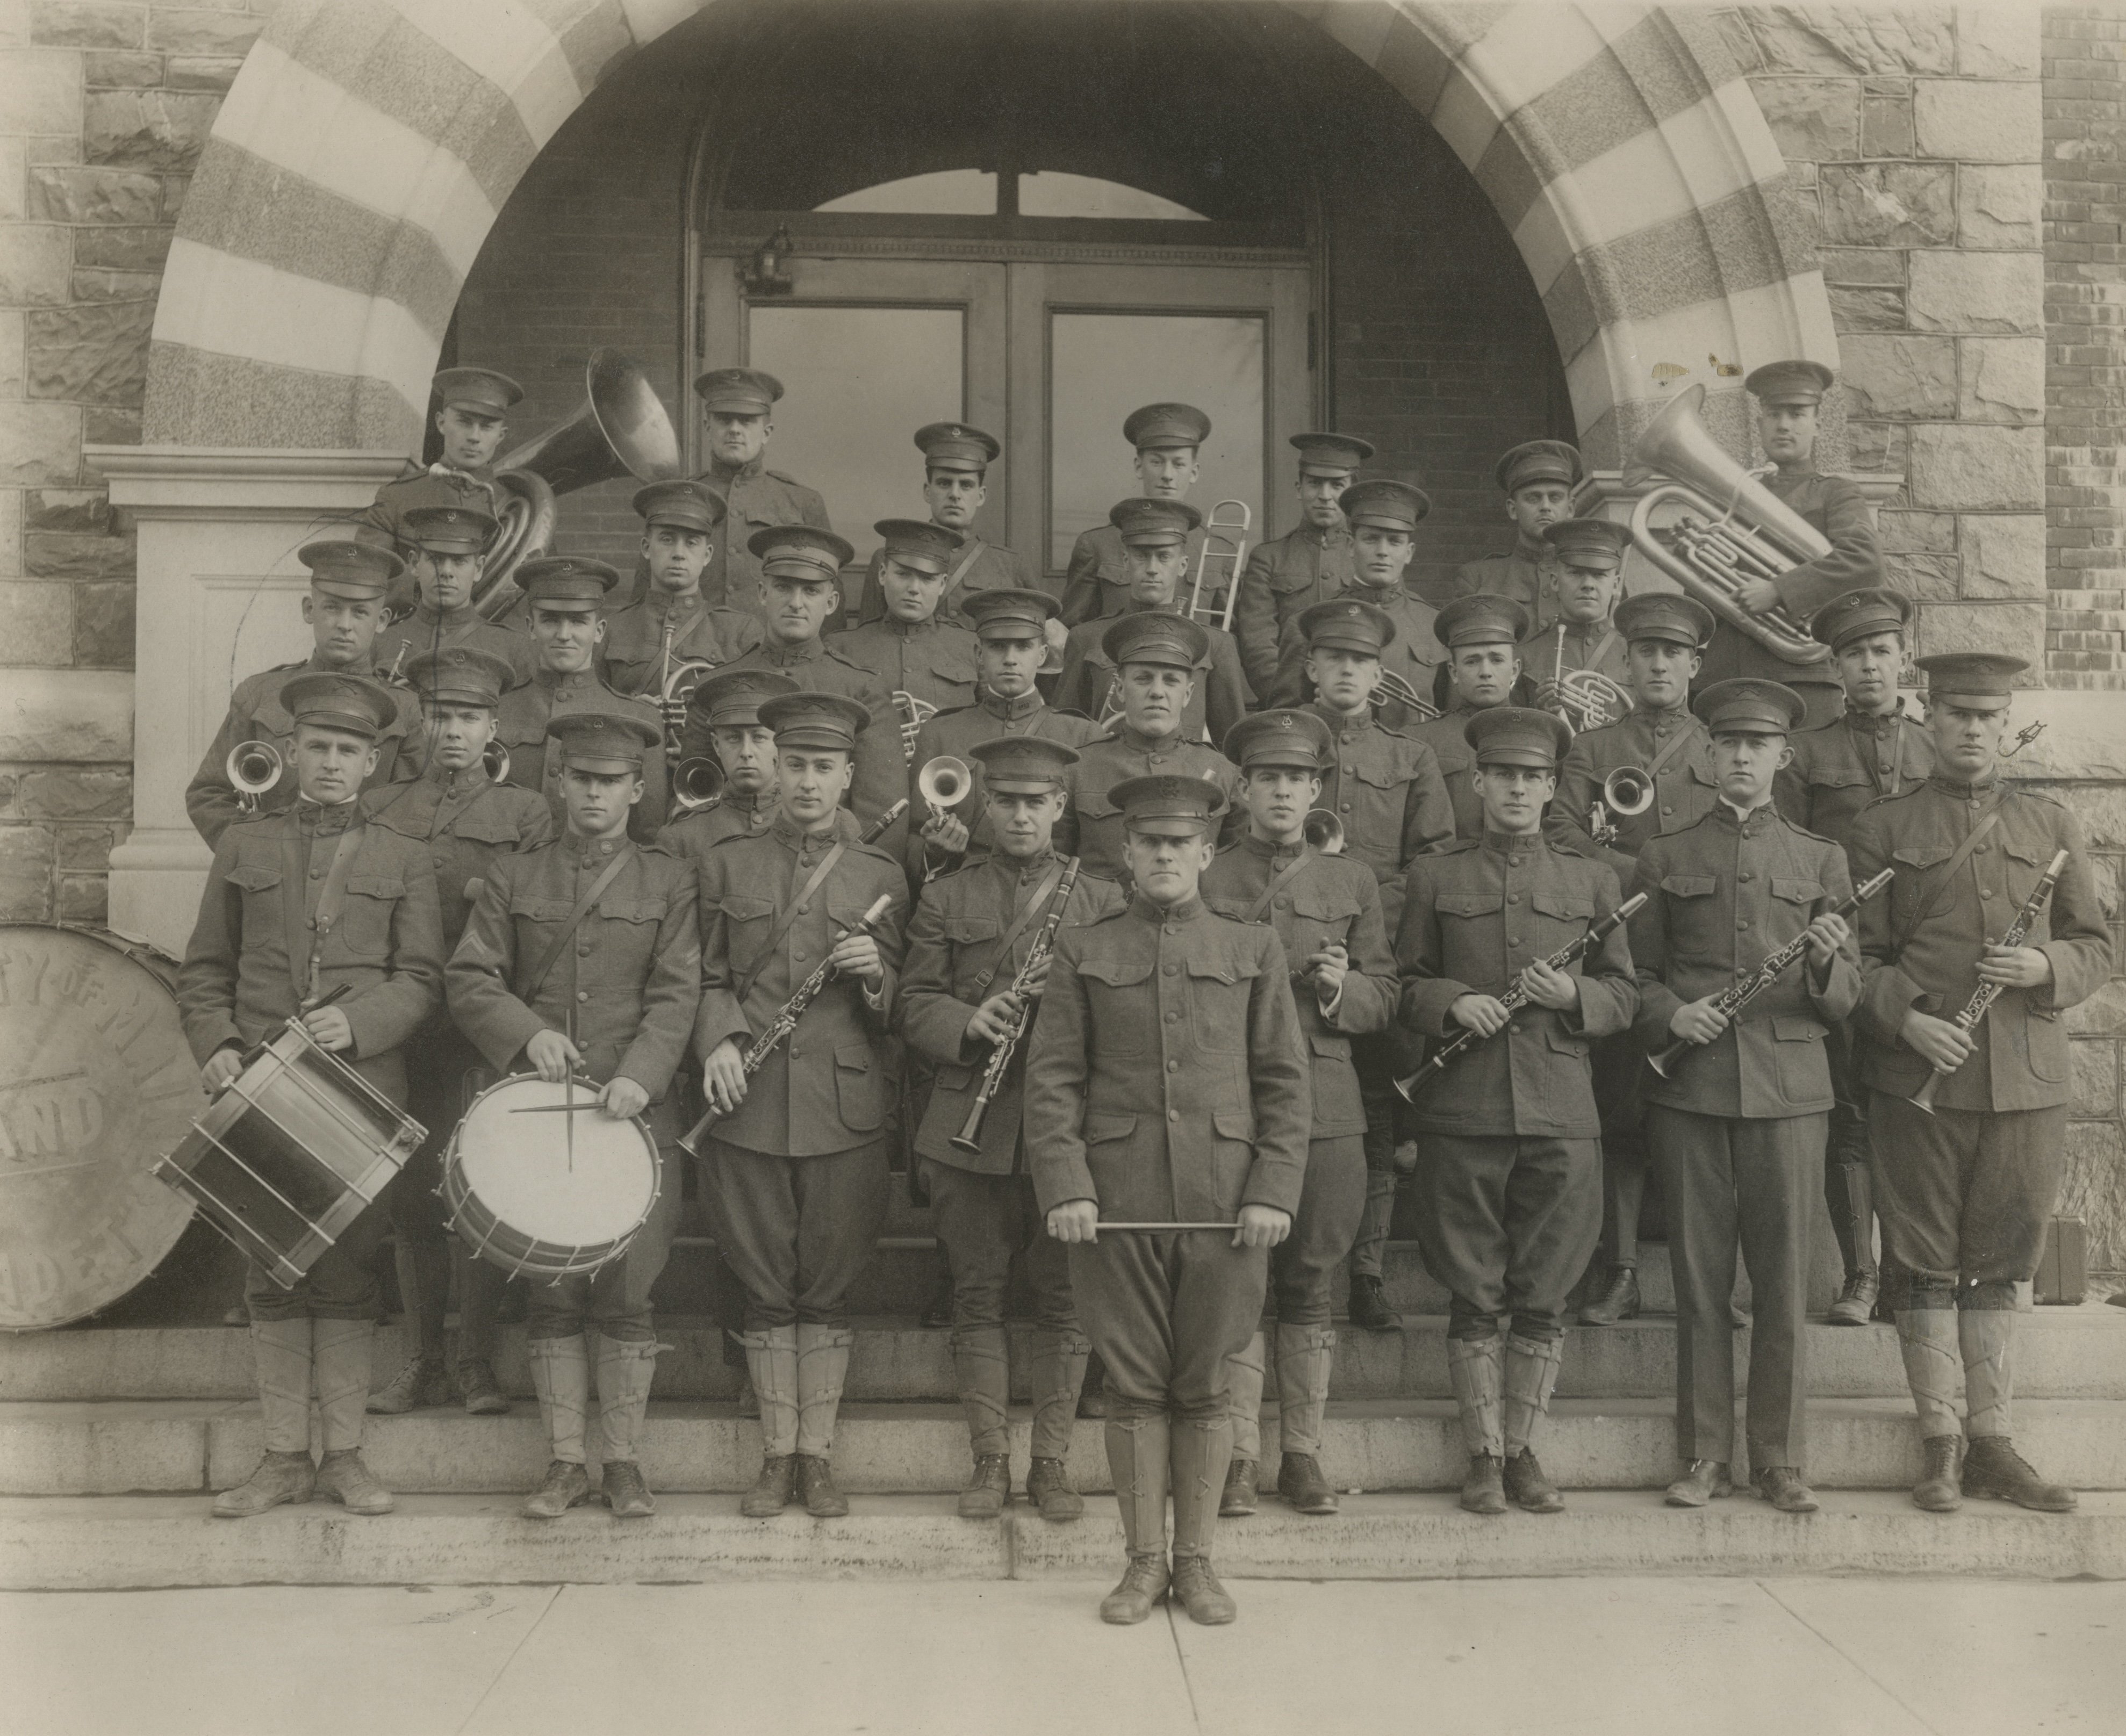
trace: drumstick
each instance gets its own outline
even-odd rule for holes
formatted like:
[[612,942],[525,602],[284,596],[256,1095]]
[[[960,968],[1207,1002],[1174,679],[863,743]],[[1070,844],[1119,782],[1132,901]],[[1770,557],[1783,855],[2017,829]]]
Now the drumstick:
[[563,1103],[522,1106],[511,1109],[509,1113],[565,1113],[592,1112],[602,1106],[598,1101],[593,1100],[580,1105],[568,1101]]
[[[565,1124],[566,1133],[566,1167],[569,1173],[573,1172],[574,1133],[574,1061],[573,1058],[565,1074],[565,1102],[562,1108],[570,1112],[569,1118]],[[574,1003],[570,1003],[565,1016],[565,1035],[572,1050],[575,1049],[575,1017]]]

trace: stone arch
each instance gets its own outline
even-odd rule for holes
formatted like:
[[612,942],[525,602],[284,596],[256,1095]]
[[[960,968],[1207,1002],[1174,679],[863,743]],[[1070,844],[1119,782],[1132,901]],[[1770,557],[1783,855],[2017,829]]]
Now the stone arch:
[[[406,451],[417,447],[428,379],[460,288],[500,207],[537,152],[610,69],[699,10],[686,0],[287,0],[252,50],[223,106],[189,194],[163,279],[151,352],[144,434],[150,446]],[[1768,127],[1714,21],[1684,8],[1541,3],[1476,6],[1400,0],[1286,1],[1395,86],[1454,149],[1493,200],[1544,299],[1590,459],[1612,465],[1640,422],[1685,379],[1700,380],[1738,414],[1741,371],[1779,355],[1837,361],[1827,296]]]

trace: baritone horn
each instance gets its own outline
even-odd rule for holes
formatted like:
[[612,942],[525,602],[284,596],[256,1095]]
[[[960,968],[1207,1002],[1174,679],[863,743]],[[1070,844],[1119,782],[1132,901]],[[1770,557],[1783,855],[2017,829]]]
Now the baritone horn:
[[[1624,481],[1631,487],[1659,477],[1636,503],[1630,522],[1631,538],[1641,554],[1716,616],[1784,661],[1799,666],[1823,662],[1830,649],[1815,639],[1780,606],[1759,616],[1741,606],[1737,593],[1746,581],[1776,578],[1793,567],[1831,553],[1828,540],[1765,487],[1716,441],[1698,417],[1705,388],[1694,384],[1659,413],[1636,443]],[[1653,513],[1672,502],[1683,507],[1674,524],[1657,531],[1651,526]]]
[[720,800],[726,779],[720,764],[711,757],[694,756],[679,761],[673,772],[671,789],[673,804],[681,814],[690,814],[710,808]]
[[1656,788],[1652,774],[1639,767],[1623,767],[1610,771],[1603,781],[1603,802],[1609,814],[1629,818],[1645,813],[1652,804]]
[[966,796],[972,785],[971,770],[965,762],[953,756],[938,756],[927,762],[918,776],[918,790],[937,818],[941,818]]
[[285,768],[283,757],[272,743],[253,739],[239,744],[228,753],[224,767],[225,776],[238,796],[241,808],[247,814],[257,813],[262,798],[278,783]]

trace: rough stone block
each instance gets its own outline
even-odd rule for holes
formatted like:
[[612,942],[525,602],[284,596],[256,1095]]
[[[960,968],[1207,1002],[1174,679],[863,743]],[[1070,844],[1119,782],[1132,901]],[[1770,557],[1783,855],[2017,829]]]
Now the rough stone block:
[[2039,337],[2044,331],[2043,257],[2041,253],[1916,250],[1911,254],[1907,304],[1911,324],[1916,330]]
[[[1906,509],[1884,509],[1878,513],[1878,534],[1885,552],[1911,553],[1939,553],[1953,551],[1955,547],[1955,521],[1953,514]],[[1850,356],[1850,348],[1842,346],[1842,352]]]
[[139,224],[159,223],[161,212],[161,183],[157,177],[123,170],[46,165],[28,172],[28,214],[35,220],[55,224]]
[[164,72],[163,57],[156,54],[133,51],[99,51],[83,55],[84,82],[88,88],[153,88],[163,84]]
[[13,50],[0,59],[0,134],[70,138],[80,134],[83,112],[79,56],[73,52]]
[[135,753],[132,676],[117,672],[25,668],[0,682],[0,762],[130,763]]
[[1955,229],[1954,169],[1952,165],[1932,163],[1869,163],[1827,166],[1821,171],[1824,240],[1831,244],[1903,247],[1944,244],[1954,239]]
[[138,587],[130,578],[81,583],[76,586],[73,659],[77,668],[130,669],[135,667],[136,647],[135,611]]
[[1907,158],[1912,155],[1914,144],[1913,115],[1909,93],[1893,95],[1863,94],[1860,155],[1869,158]]
[[31,531],[25,539],[25,570],[31,576],[52,580],[100,580],[134,577],[137,558],[133,537]]
[[2073,1062],[2072,1113],[2078,1117],[2115,1119],[2119,1112],[2119,1073],[2117,1045],[2112,1039],[2075,1039],[2071,1046]]
[[59,874],[57,878],[54,903],[54,918],[60,922],[100,925],[108,920],[109,900],[108,866],[101,872]]
[[138,48],[143,39],[148,8],[139,4],[89,3],[89,0],[36,0],[31,11],[31,41],[42,46],[97,50]]
[[2042,514],[1965,515],[1959,521],[1959,541],[1963,559],[1963,596],[1969,600],[2043,599],[2046,597],[2046,522]]
[[116,406],[138,406],[143,400],[149,337],[154,318],[154,303],[119,301],[35,311],[30,318],[26,351],[28,387],[31,396]]
[[1894,249],[1867,248],[1826,248],[1820,254],[1821,268],[1827,283],[1850,285],[1902,285],[1906,281],[1905,254]]
[[264,19],[240,11],[169,8],[158,5],[154,7],[148,32],[149,45],[163,52],[176,54],[243,57],[262,27]]
[[2119,1123],[2115,1120],[2070,1121],[2066,1145],[2066,1175],[2058,1209],[2062,1214],[2082,1217],[2088,1231],[2088,1262],[2097,1270],[2116,1271],[2126,1267],[2126,1150],[2123,1150]]
[[1958,71],[1970,77],[2033,79],[2039,77],[2041,67],[2041,12],[2034,6],[1958,7],[1955,19]]
[[116,408],[92,405],[84,408],[83,413],[83,438],[89,444],[139,444],[142,438],[142,412],[136,408]]
[[11,577],[20,576],[23,492],[17,488],[0,488],[0,576]]
[[1959,596],[1958,557],[1953,554],[1897,554],[1884,553],[1884,572],[1892,587],[1922,602],[1953,601]]
[[1923,79],[1914,87],[1916,148],[1923,156],[1981,163],[2030,163],[2039,159],[2043,144],[2043,106],[2040,87],[2034,83],[1999,83]]
[[1929,656],[1947,653],[1980,651],[2000,652],[2023,658],[2034,671],[2043,669],[2045,611],[2042,603],[2020,603],[1991,605],[1962,602],[1935,602],[1920,610],[1918,633],[1918,655]]
[[71,586],[63,583],[14,579],[0,585],[0,617],[7,620],[8,630],[0,639],[0,665],[63,667],[71,663],[73,603]]
[[51,910],[55,836],[51,827],[32,824],[0,824],[0,919],[16,921],[48,921]]
[[191,181],[190,175],[169,175],[163,177],[163,215],[164,220],[174,223],[181,215]]
[[[2126,842],[2126,788],[2116,784],[2092,782],[2048,784],[2045,792],[2067,806],[2081,828],[2086,842],[2094,848],[2117,848]],[[2076,1030],[2115,1030],[2126,1036],[2126,989],[2122,989],[2121,1016],[2116,1023],[2076,1024]]]
[[1855,334],[1841,343],[1842,381],[1848,391],[1850,414],[1869,418],[1945,419],[1955,414],[1957,364],[1955,340],[1944,337]]
[[1949,12],[1936,7],[1904,8],[1854,6],[1769,6],[1750,8],[1746,14],[1768,72],[1798,73],[1891,74],[1910,72],[1949,72],[1954,64],[1954,40]]
[[2096,992],[2063,1015],[2063,1021],[2072,1033],[2126,1036],[2126,979],[2114,977],[2100,987]]
[[98,874],[107,873],[113,842],[113,828],[108,825],[70,824],[58,828],[57,864],[63,875],[69,870]]
[[219,96],[153,91],[92,92],[87,97],[82,134],[83,154],[89,163],[190,171],[203,147],[220,106]]
[[1855,157],[1859,152],[1860,103],[1859,85],[1850,79],[1763,79],[1752,86],[1781,154],[1789,162],[1823,163]]
[[226,92],[243,64],[241,59],[172,57],[168,63],[163,81],[167,87],[175,90],[202,90]]
[[27,213],[28,141],[16,138],[0,138],[0,222],[13,223],[21,220]]
[[73,822],[125,818],[131,810],[132,774],[122,769],[42,768],[21,773],[17,780],[13,809],[18,816],[32,819]]
[[25,310],[16,309],[0,309],[0,399],[11,399],[21,397],[25,374],[25,328],[26,315]]
[[74,262],[78,267],[159,271],[166,262],[173,233],[170,228],[155,221],[150,224],[94,228],[75,237]]
[[1967,337],[1960,340],[1960,382],[1956,415],[1966,422],[2003,422],[2020,425],[2041,424],[2045,418],[2046,367],[2045,345],[2042,339],[2013,337]]
[[0,417],[0,487],[76,484],[80,475],[83,420],[78,408],[59,403],[22,403],[8,406],[5,415]]
[[2045,504],[2043,431],[1980,426],[1924,424],[1912,427],[1910,452],[1911,497],[1915,506],[1977,511],[2041,511]]
[[158,294],[162,275],[159,271],[141,271],[77,268],[69,276],[70,299],[76,303],[132,301],[153,302]]
[[1847,424],[1848,462],[1842,467],[1866,472],[1903,473],[1908,462],[1910,423],[1854,421]]
[[31,490],[23,499],[23,525],[27,530],[101,535],[112,533],[121,515],[110,505],[107,491],[72,488]]
[[45,224],[21,224],[10,227],[5,248],[0,248],[0,304],[16,306],[56,306],[68,300],[68,276],[71,264],[71,236],[67,229]]
[[2039,164],[1963,164],[1958,168],[1958,238],[1963,246],[1982,248],[2034,249],[2042,244],[2040,222],[2043,196],[2043,169]]
[[1828,290],[1835,328],[1840,333],[1901,330],[1906,327],[1905,295],[1901,289],[1852,287],[1832,285]]

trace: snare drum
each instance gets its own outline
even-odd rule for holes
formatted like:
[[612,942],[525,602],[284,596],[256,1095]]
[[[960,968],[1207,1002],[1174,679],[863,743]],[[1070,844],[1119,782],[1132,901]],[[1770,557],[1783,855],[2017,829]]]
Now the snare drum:
[[291,1290],[382,1191],[424,1139],[427,1132],[351,1067],[320,1047],[300,1022],[293,1020],[251,1056],[241,1073],[194,1121],[192,1132],[154,1168],[158,1178],[196,1201],[207,1220],[263,1268],[279,1286]]
[[504,1079],[479,1095],[459,1125],[444,1157],[442,1191],[451,1227],[480,1257],[506,1271],[546,1283],[591,1273],[621,1256],[651,1214],[659,1197],[661,1168],[655,1141],[640,1119],[614,1119],[596,1103],[596,1087],[579,1080],[573,1087],[575,1111],[563,1109],[572,1088],[527,1074]]

